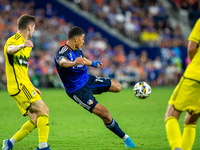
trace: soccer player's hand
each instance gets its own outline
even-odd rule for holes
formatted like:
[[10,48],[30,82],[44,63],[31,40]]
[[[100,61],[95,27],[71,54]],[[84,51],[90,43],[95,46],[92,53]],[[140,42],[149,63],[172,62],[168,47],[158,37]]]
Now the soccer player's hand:
[[33,41],[28,40],[24,43],[24,47],[33,47],[34,46],[32,42]]
[[80,57],[77,57],[75,61],[74,62],[73,61],[74,65],[80,65],[78,64],[84,65],[85,63],[85,59]]
[[35,87],[34,88],[39,95],[41,95],[41,94],[40,90]]
[[99,61],[92,61],[91,67],[92,66],[98,68],[98,67],[102,68],[102,63]]

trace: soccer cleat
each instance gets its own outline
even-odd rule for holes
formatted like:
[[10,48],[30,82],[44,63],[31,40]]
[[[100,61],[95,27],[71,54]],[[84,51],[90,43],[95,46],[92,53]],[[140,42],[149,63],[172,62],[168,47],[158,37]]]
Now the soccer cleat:
[[13,146],[10,140],[8,139],[4,140],[3,141],[2,150],[12,150],[13,148]]
[[49,146],[41,149],[37,147],[37,149],[35,150],[52,150],[48,148],[51,146],[49,144]]
[[132,141],[130,137],[129,137],[123,142],[125,143],[125,147],[127,147],[134,148],[135,146],[135,145]]

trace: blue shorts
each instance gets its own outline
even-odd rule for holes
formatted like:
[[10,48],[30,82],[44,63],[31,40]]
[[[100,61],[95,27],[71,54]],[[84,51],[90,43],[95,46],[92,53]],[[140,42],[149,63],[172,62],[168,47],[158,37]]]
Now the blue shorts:
[[92,113],[92,111],[98,102],[93,95],[94,94],[101,94],[103,92],[107,92],[109,89],[111,85],[111,80],[106,78],[94,76],[90,75],[88,82],[82,87],[76,91],[72,92],[73,93],[68,94],[70,98],[74,99],[73,100],[84,108]]

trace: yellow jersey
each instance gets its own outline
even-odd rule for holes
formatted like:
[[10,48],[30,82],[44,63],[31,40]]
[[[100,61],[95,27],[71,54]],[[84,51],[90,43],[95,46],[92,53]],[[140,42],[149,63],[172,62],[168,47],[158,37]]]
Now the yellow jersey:
[[[199,81],[200,81],[200,49],[199,51],[200,47],[199,45],[198,45],[196,54],[194,56],[192,60],[186,69],[184,75],[184,77]],[[188,39],[189,41],[193,41],[199,44],[200,44],[200,19],[198,19],[193,29],[192,30],[190,35]]]
[[5,64],[7,80],[7,88],[10,95],[13,96],[19,93],[20,91],[20,85],[29,83],[30,85],[30,81],[28,75],[28,60],[30,56],[30,52],[32,51],[32,47],[27,47],[23,48],[16,53],[12,55],[8,54],[7,51],[8,46],[17,46],[22,44],[25,43],[25,40],[23,36],[18,32],[17,33],[8,39],[5,44],[4,49]]

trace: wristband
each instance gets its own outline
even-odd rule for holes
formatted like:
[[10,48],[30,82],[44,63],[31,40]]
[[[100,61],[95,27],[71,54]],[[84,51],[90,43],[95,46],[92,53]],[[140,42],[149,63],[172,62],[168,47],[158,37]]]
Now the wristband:
[[99,63],[100,64],[102,63],[99,61],[92,61],[92,62],[91,66],[94,67],[96,67],[97,68]]

